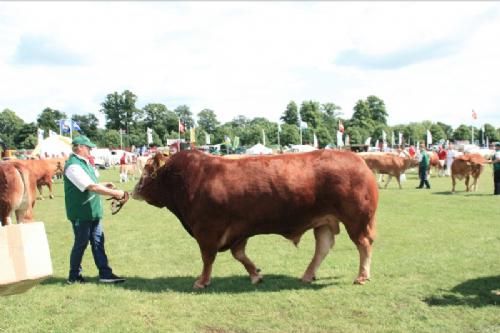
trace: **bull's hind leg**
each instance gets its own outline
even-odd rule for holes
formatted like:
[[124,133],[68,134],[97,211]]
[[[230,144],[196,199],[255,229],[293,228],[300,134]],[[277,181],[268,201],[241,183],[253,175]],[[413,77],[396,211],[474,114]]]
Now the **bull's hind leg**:
[[335,235],[339,233],[339,225],[337,220],[329,225],[323,225],[314,229],[314,234],[316,243],[315,246],[315,252],[313,257],[311,261],[303,275],[301,279],[304,282],[311,282],[315,279],[315,275],[317,270],[324,259],[334,244],[335,239]]
[[203,248],[200,244],[201,255],[202,253],[203,266],[202,273],[194,283],[193,288],[198,289],[202,289],[206,287],[210,284],[212,268],[213,263],[215,260],[217,252],[217,249],[209,248]]
[[247,239],[244,240],[231,247],[231,253],[235,259],[242,263],[246,270],[249,274],[252,284],[256,284],[262,281],[263,277],[259,274],[259,270],[257,269],[255,265],[247,256],[245,252],[246,245],[247,243]]
[[372,246],[373,240],[363,235],[359,236],[359,242],[357,246],[359,252],[360,260],[358,277],[354,281],[355,284],[364,284],[365,282],[370,280],[371,255],[372,250]]

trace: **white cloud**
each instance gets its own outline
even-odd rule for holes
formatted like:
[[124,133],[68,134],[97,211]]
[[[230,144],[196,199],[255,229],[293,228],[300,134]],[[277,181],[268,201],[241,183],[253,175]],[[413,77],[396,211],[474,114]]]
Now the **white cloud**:
[[[164,103],[171,109],[186,103],[195,114],[205,108],[212,108],[223,123],[240,114],[250,117],[262,116],[276,122],[289,101],[317,100],[322,103],[333,102],[342,107],[346,117],[350,117],[356,101],[373,94],[386,101],[390,125],[425,120],[439,121],[456,126],[471,123],[471,108],[478,112],[478,122],[488,122],[500,128],[500,113],[495,110],[500,101],[496,80],[500,74],[498,37],[500,33],[500,4],[484,2],[185,2],[19,2],[0,3],[0,92],[0,109],[10,108],[27,121],[32,121],[47,106],[72,114],[96,113],[101,119],[100,104],[108,93],[129,89],[139,97],[139,106],[155,102]],[[16,61],[21,41],[29,37],[44,41],[59,53],[76,57],[80,62],[65,64],[31,64]],[[355,50],[367,60],[377,57],[388,63],[388,68],[365,69],[360,63],[341,67],[335,60],[347,50]],[[433,57],[434,47],[424,48],[437,42],[454,47]],[[403,55],[412,59],[404,63]],[[36,56],[36,51],[23,56]],[[402,62],[400,67],[390,65]]]

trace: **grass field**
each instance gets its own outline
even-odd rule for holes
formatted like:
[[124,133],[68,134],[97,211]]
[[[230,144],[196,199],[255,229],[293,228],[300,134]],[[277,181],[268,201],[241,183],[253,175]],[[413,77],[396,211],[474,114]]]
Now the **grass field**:
[[[169,212],[135,201],[129,202],[118,215],[112,216],[106,200],[105,222],[106,246],[111,265],[116,273],[127,278],[127,283],[112,286],[99,284],[90,249],[86,251],[83,264],[88,283],[84,285],[65,285],[73,236],[70,225],[65,218],[62,183],[55,184],[56,198],[37,202],[35,209],[36,220],[44,221],[49,239],[55,276],[23,294],[0,298],[0,332],[248,332],[500,332],[500,298],[490,291],[500,289],[500,197],[491,195],[493,186],[491,166],[486,166],[476,193],[465,193],[463,182],[457,186],[458,193],[451,195],[451,179],[431,177],[432,190],[416,190],[416,173],[409,173],[401,191],[392,182],[387,190],[381,190],[378,212],[378,237],[374,245],[371,282],[363,286],[353,285],[358,265],[358,253],[344,229],[337,238],[337,243],[318,271],[318,280],[309,286],[298,281],[313,255],[313,236],[309,231],[296,249],[288,240],[273,235],[259,236],[250,239],[247,252],[264,273],[264,282],[256,286],[251,285],[244,269],[226,252],[219,254],[214,267],[212,285],[206,290],[192,291],[192,283],[201,270],[201,260],[197,244]],[[108,170],[101,173],[101,181],[118,181],[118,170]],[[131,189],[133,185],[130,181],[124,188]]]

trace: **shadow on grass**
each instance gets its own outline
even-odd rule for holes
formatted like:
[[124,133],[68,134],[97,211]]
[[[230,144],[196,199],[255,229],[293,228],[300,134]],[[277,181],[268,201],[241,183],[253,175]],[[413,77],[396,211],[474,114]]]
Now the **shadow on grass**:
[[489,277],[484,277],[466,281],[456,286],[449,291],[444,291],[442,295],[429,297],[423,300],[430,306],[460,306],[465,305],[476,308],[486,306],[500,306],[500,296],[495,294],[493,291],[500,290],[500,276],[493,276]]
[[442,191],[440,192],[432,192],[433,195],[452,195],[455,194],[450,191]]
[[[248,276],[239,276],[217,277],[213,278],[210,286],[200,291],[195,291],[192,287],[195,280],[195,276],[186,276],[147,278],[133,276],[125,277],[127,282],[113,285],[116,288],[122,288],[128,290],[135,290],[144,292],[159,293],[172,291],[177,292],[191,293],[195,292],[206,293],[224,293],[233,294],[251,292],[273,292],[285,290],[318,290],[339,283],[332,281],[338,278],[321,278],[310,284],[301,282],[297,277],[293,277],[282,275],[275,275],[272,274],[264,276],[264,280],[260,283],[256,285],[252,285]],[[54,277],[46,280],[41,283],[43,285],[66,284],[66,279]],[[87,283],[92,284],[98,284],[98,278],[86,278]]]

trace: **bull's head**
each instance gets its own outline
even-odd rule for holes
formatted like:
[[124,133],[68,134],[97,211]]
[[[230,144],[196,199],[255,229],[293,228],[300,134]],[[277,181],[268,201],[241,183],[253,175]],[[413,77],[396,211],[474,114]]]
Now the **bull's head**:
[[132,193],[132,197],[137,200],[144,200],[145,190],[154,181],[158,174],[159,169],[164,166],[169,156],[161,153],[157,153],[154,157],[148,160],[145,166],[140,179],[136,185]]

